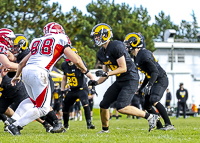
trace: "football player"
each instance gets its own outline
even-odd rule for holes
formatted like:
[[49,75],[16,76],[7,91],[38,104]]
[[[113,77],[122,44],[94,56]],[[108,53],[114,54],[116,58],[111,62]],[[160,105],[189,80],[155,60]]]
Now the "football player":
[[[49,73],[58,60],[63,56],[63,53],[84,73],[86,73],[88,70],[83,63],[81,58],[77,55],[71,50],[71,42],[69,38],[65,33],[64,29],[60,24],[53,22],[46,24],[43,31],[44,36],[42,37],[33,39],[29,47],[30,47],[31,51],[19,64],[16,74],[12,79],[11,84],[14,85],[20,80],[20,76],[22,72],[22,78],[29,96],[30,97],[26,104],[20,104],[16,111],[19,115],[16,121],[7,127],[9,133],[13,135],[20,135],[20,129],[29,123],[38,118],[44,116],[48,114],[50,110],[51,95],[51,91],[48,76],[49,78]],[[25,107],[26,111],[20,112],[22,108],[21,107],[26,106],[28,103],[33,108],[26,108]]]
[[146,110],[150,113],[152,113],[152,105],[155,106],[164,120],[166,126],[162,129],[165,130],[173,130],[175,129],[171,122],[163,105],[159,102],[163,96],[164,91],[165,91],[168,86],[168,79],[167,75],[165,71],[159,64],[152,53],[153,52],[151,52],[145,48],[143,48],[144,39],[142,35],[137,33],[132,32],[134,33],[130,33],[125,36],[124,43],[126,44],[126,48],[128,48],[128,52],[132,54],[134,56],[134,60],[135,64],[140,71],[145,74],[145,78],[141,86],[138,90],[139,95],[143,90],[146,85],[146,89],[145,92],[146,94],[145,99],[145,103],[144,105]]
[[108,88],[103,97],[103,99],[100,103],[100,111],[102,126],[102,130],[98,133],[109,133],[109,109],[108,109],[113,102],[116,101],[116,107],[118,111],[123,114],[127,114],[139,116],[144,118],[148,120],[149,124],[149,131],[151,131],[156,125],[157,120],[159,119],[158,115],[150,114],[143,111],[133,106],[129,106],[129,105],[134,93],[136,92],[139,82],[139,76],[135,66],[131,59],[131,58],[122,42],[117,40],[111,42],[110,40],[113,36],[112,30],[109,24],[101,23],[94,26],[91,32],[91,35],[96,45],[101,47],[98,52],[97,55],[98,60],[103,64],[103,70],[96,71],[95,75],[101,77],[97,81],[93,80],[89,80],[88,84],[94,86],[98,85],[104,82],[109,76],[116,75],[116,81]]
[[57,118],[61,120],[62,115],[61,106],[61,102],[62,98],[61,95],[62,97],[61,89],[59,87],[59,83],[55,83],[54,85],[55,89],[54,88],[53,94],[54,104],[53,109],[57,115],[59,117]]
[[[7,70],[11,71],[12,70],[16,70],[18,66],[19,65],[13,62],[9,61],[9,59],[12,59],[13,61],[14,57],[13,55],[9,50],[13,45],[12,37],[13,38],[15,38],[14,32],[11,30],[7,28],[1,28],[0,31],[0,65],[1,63],[0,69]],[[14,112],[11,108],[7,108],[5,112],[6,115],[10,117]],[[6,118],[7,120],[6,116],[2,115],[1,116],[4,121],[5,121]],[[4,112],[4,108],[2,108],[2,112]],[[2,98],[4,97],[3,95]],[[3,91],[3,88],[2,89]]]
[[12,37],[13,38],[15,38],[14,32],[12,30],[5,28],[1,28],[0,31],[0,62],[2,65],[4,67],[8,69],[11,69],[16,70],[18,66],[19,65],[15,63],[10,61],[9,60],[8,58],[12,59],[14,58],[10,51],[9,50],[13,45]]
[[[30,49],[28,47],[28,41],[24,35],[20,34],[15,34],[16,37],[12,39],[14,44],[14,46],[10,48],[10,50],[14,56],[13,60],[11,61],[14,61],[18,63],[27,55],[30,53]],[[50,132],[52,128],[54,128],[54,132],[63,132],[59,130],[63,126],[61,122],[58,122],[58,119],[55,113],[51,107],[50,106],[51,111],[45,116],[40,118],[44,119],[43,120],[39,119],[36,120],[41,123],[45,127],[46,131],[46,132]],[[9,119],[5,122],[5,126],[7,126],[13,122],[15,121],[15,114],[13,117]],[[54,87],[52,79],[50,75],[49,76],[51,91],[54,91]],[[16,73],[17,72],[9,72],[7,75],[12,78],[13,78]],[[15,113],[13,112],[11,115],[12,115]],[[12,107],[14,104],[11,105],[11,106]],[[10,58],[9,60],[11,60]],[[14,106],[16,107],[18,106]],[[17,108],[13,108],[15,109]]]
[[[87,125],[87,129],[95,129],[95,127],[96,126],[92,125],[91,120],[89,104],[88,99],[88,92],[89,94],[88,88],[86,82],[85,75],[92,80],[94,80],[94,76],[88,70],[84,75],[74,64],[74,62],[67,58],[66,59],[62,64],[61,66],[63,71],[64,71],[63,79],[61,83],[61,91],[64,91],[65,86],[68,79],[69,83],[70,89],[64,100],[63,113],[64,124],[65,128],[69,128],[69,123],[68,125],[69,119],[69,110],[72,105],[73,107],[74,102],[79,98],[81,102],[83,107]],[[77,50],[73,47],[72,46],[72,50],[77,54]]]

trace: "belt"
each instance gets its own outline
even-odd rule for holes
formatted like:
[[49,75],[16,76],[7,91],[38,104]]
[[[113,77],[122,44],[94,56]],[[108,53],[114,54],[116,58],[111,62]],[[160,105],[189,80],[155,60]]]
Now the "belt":
[[70,92],[71,91],[83,90],[82,86],[81,88],[72,88],[71,90],[71,87],[68,91]]

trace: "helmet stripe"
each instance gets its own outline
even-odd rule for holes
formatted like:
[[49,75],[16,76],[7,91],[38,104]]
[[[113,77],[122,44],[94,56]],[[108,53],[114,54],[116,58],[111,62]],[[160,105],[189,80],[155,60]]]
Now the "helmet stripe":
[[128,34],[125,39],[124,41],[128,41],[130,39],[128,38],[135,37],[137,39],[137,43],[135,44],[134,45],[132,41],[131,46],[134,47],[135,47],[139,44],[140,40],[139,36],[136,34],[130,33],[132,34]]

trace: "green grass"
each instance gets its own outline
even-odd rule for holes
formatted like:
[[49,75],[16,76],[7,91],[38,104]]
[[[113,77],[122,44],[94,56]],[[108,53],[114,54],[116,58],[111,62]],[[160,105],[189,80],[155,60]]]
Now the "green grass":
[[[22,143],[63,143],[61,142],[69,143],[67,142],[74,143],[116,143],[114,142],[121,143],[151,143],[151,142],[155,143],[159,142],[166,143],[186,143],[190,142],[192,143],[196,142],[200,142],[200,117],[191,117],[186,119],[180,118],[178,120],[173,117],[170,118],[176,129],[175,131],[167,131],[155,130],[149,133],[148,130],[148,122],[144,119],[137,120],[137,119],[126,118],[126,115],[122,115],[122,116],[118,122],[114,117],[110,122],[110,133],[106,134],[95,134],[101,130],[101,125],[99,113],[99,109],[94,109],[93,122],[97,128],[93,130],[87,130],[85,120],[81,121],[70,121],[70,129],[65,133],[56,134],[46,133],[42,125],[36,122],[33,122],[27,125],[21,132],[22,136],[13,136],[8,133],[3,131],[3,122],[0,122],[0,142],[5,143],[11,142],[13,143],[17,142]],[[164,121],[161,119],[162,123]]]

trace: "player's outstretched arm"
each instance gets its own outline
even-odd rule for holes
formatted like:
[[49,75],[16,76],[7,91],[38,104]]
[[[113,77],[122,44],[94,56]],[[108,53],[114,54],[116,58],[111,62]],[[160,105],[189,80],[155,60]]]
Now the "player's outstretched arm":
[[79,56],[73,51],[72,51],[70,47],[66,47],[64,50],[64,54],[68,57],[68,59],[74,63],[77,67],[78,68],[84,73],[86,73],[88,69],[86,68],[80,56]]
[[5,68],[16,70],[18,68],[18,64],[13,62],[10,62],[8,58],[7,59],[6,55],[2,54],[0,54],[0,61],[4,67],[7,67]]

